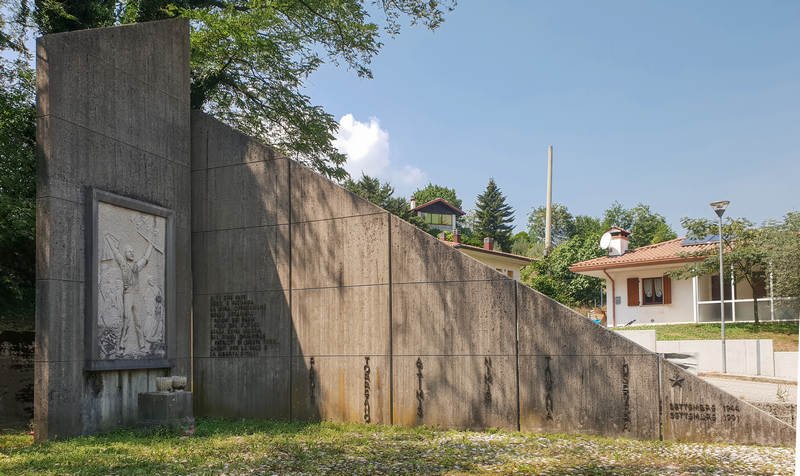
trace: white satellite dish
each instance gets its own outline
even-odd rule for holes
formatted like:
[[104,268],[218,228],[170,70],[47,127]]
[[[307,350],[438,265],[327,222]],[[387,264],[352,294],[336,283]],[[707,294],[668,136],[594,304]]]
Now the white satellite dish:
[[607,232],[602,235],[602,236],[600,240],[600,248],[602,249],[606,249],[610,246],[611,238],[611,232]]

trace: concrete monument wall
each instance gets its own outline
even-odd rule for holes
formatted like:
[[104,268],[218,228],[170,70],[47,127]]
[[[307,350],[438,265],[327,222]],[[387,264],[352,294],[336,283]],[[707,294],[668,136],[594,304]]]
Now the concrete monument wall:
[[191,298],[189,73],[188,22],[177,20],[44,36],[37,43],[38,174],[37,181],[37,271],[35,394],[35,436],[40,440],[86,434],[136,422],[138,393],[155,390],[154,377],[171,374],[189,375]]
[[36,435],[39,440],[93,432],[137,422],[137,394],[153,390],[156,375],[192,373],[196,415],[317,420],[587,433],[641,438],[791,445],[793,428],[699,380],[625,338],[596,325],[571,310],[485,266],[291,160],[202,113],[189,111],[188,23],[178,20],[48,36],[38,42],[40,175],[38,180],[37,257]]
[[201,113],[192,114],[193,246],[195,281],[195,375],[198,415],[264,417],[477,428],[499,427],[534,431],[584,433],[638,438],[790,445],[795,435],[791,427],[662,360],[657,354],[597,325],[552,300],[494,271],[311,171]]

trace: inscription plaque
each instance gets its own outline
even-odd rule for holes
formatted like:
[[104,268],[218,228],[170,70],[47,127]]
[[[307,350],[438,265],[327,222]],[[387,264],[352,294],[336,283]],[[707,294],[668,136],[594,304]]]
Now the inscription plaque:
[[257,304],[246,294],[223,294],[210,297],[211,340],[210,351],[212,357],[255,357],[261,355],[265,348],[269,344],[260,326],[266,314],[266,304]]

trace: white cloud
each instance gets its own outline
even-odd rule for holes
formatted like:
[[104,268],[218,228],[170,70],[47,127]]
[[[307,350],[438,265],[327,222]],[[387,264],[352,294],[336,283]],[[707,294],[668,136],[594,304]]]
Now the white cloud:
[[367,122],[358,121],[352,114],[346,114],[339,121],[339,129],[334,144],[340,152],[344,153],[348,159],[344,167],[355,180],[363,174],[377,177],[384,181],[389,181],[399,191],[409,190],[422,184],[426,178],[425,172],[416,167],[406,165],[396,166],[391,163],[390,154],[389,133],[380,127],[379,119],[373,117]]

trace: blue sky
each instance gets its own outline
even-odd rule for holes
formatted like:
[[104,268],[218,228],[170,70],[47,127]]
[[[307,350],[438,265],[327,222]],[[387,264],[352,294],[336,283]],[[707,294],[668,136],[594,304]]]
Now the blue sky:
[[664,215],[678,232],[680,216],[715,217],[707,204],[713,200],[730,199],[730,214],[762,221],[800,208],[800,26],[800,1],[554,2],[461,2],[439,30],[405,29],[398,38],[388,40],[373,64],[374,80],[357,79],[351,71],[326,66],[309,80],[308,92],[314,101],[342,120],[341,147],[352,154],[351,171],[365,169],[393,183],[404,196],[428,181],[455,188],[468,210],[492,176],[516,210],[516,228],[524,230],[529,210],[544,203],[547,144],[555,146],[554,201],[566,204],[573,214],[598,215],[616,199],[628,207],[642,201]]

